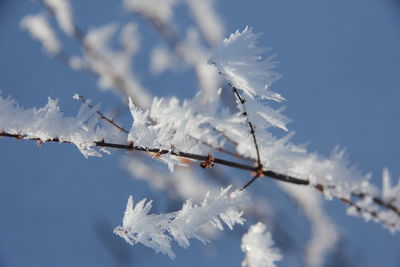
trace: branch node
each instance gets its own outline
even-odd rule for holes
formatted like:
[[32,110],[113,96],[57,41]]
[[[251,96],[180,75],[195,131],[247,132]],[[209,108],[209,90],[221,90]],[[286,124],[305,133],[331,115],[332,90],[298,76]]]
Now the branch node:
[[44,144],[44,141],[40,139],[39,138],[36,142],[36,144],[39,148],[40,147]]
[[322,193],[324,192],[324,186],[321,184],[317,184],[316,186],[315,184],[315,189],[316,189]]
[[161,155],[161,151],[163,150],[159,149],[161,150],[157,152],[152,155],[152,158],[156,159],[160,159]]
[[201,167],[207,169],[205,168],[210,168],[214,166],[214,163],[215,159],[211,154],[211,152],[208,152],[208,156],[207,160],[200,162],[200,165]]
[[258,178],[259,177],[265,176],[264,175],[264,170],[262,165],[259,165],[252,173],[253,176]]
[[134,142],[133,141],[129,141],[128,144],[128,148],[129,146],[128,152],[132,152],[134,149]]

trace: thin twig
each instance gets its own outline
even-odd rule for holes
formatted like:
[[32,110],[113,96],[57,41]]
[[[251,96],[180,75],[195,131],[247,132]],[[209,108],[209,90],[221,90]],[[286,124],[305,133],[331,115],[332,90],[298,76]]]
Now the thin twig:
[[249,118],[248,115],[245,104],[246,100],[239,94],[238,89],[234,86],[230,84],[229,84],[241,107],[242,114],[246,119],[247,122],[250,129],[250,134],[252,135],[253,141],[255,148],[256,151],[258,168],[261,169],[262,169],[261,157],[260,156],[258,144],[255,132],[255,128]]
[[149,21],[150,23],[157,31],[167,42],[170,47],[176,50],[178,46],[181,41],[178,34],[177,33],[173,28],[172,26],[167,24],[168,23],[163,22],[158,19],[138,12],[134,12],[137,16],[141,17]]
[[[209,155],[200,155],[192,153],[163,149],[155,148],[148,148],[134,145],[133,143],[128,144],[124,144],[108,143],[102,140],[100,141],[94,141],[93,144],[98,147],[106,147],[126,150],[131,151],[137,151],[157,153],[157,154],[162,155],[168,154],[171,155],[184,158],[201,161],[205,161],[209,160]],[[273,179],[285,182],[302,185],[308,185],[311,183],[307,180],[301,179],[269,170],[270,171],[262,171],[263,176],[267,176]],[[255,172],[259,171],[259,168],[253,166],[231,161],[216,157],[212,160],[214,163],[234,168],[239,169]],[[40,141],[43,143],[51,142],[62,143],[72,143],[67,140],[62,140],[58,138],[53,138],[45,140],[38,138],[32,137],[28,137],[20,133],[19,134],[15,134],[4,132],[0,132],[0,136],[6,137],[10,137],[18,139],[23,139],[27,140]]]
[[190,138],[207,146],[219,152],[221,152],[236,158],[239,158],[243,160],[252,161],[252,159],[243,156],[239,154],[226,149],[222,147],[216,146],[212,144],[202,140],[200,140],[194,137],[190,136],[189,136]]
[[[372,197],[372,201],[376,204],[387,209],[391,210],[400,216],[400,209],[391,203],[389,202],[387,202],[378,197]],[[337,187],[333,185],[326,186],[320,185],[322,184],[316,184],[318,185],[314,185],[313,187],[318,190],[322,193],[326,190],[325,189],[333,190]],[[353,192],[352,191],[351,196],[356,198],[363,199],[372,196],[365,194],[367,193],[357,193]],[[348,201],[350,201],[351,200],[345,199],[343,200]]]
[[394,223],[389,222],[385,219],[380,216],[378,212],[368,209],[364,208],[358,205],[354,202],[348,199],[344,198],[337,198],[347,205],[353,207],[357,210],[358,213],[367,213],[378,221],[384,225],[385,225],[390,228],[397,228],[396,224]]
[[[128,144],[122,144],[108,143],[102,140],[100,141],[93,142],[95,146],[102,148],[105,147],[128,150],[129,151],[137,151],[157,153],[157,154],[162,155],[167,154],[189,159],[210,162],[234,168],[251,171],[255,173],[252,179],[242,187],[241,191],[245,189],[257,179],[263,176],[269,177],[275,180],[300,185],[310,185],[309,180],[300,179],[292,176],[279,173],[271,170],[267,171],[263,171],[256,167],[235,162],[213,157],[184,152],[178,152],[164,149],[152,148],[148,148],[136,146],[132,143]],[[20,133],[14,134],[0,131],[0,137],[8,137],[20,140],[30,140],[39,142],[41,144],[49,142],[56,143],[67,143],[71,144],[73,142],[66,140],[62,140],[58,138],[52,138],[44,140],[40,138],[28,137]],[[349,199],[333,196],[335,198],[350,206],[354,207],[359,212],[365,212],[369,214],[374,218],[384,224],[390,227],[396,227],[392,223],[388,222],[379,216],[377,212],[367,209],[361,207]],[[380,206],[391,210],[399,216],[400,216],[400,212],[396,207],[389,203],[387,203],[383,200],[376,197],[372,200]],[[321,185],[314,185],[313,187],[322,193],[325,188]],[[369,196],[363,194],[351,194],[355,197],[364,198]],[[326,186],[333,189],[336,186]]]
[[239,144],[239,143],[231,138],[222,131],[218,129],[211,125],[211,128],[216,132],[219,134],[220,134],[229,142],[236,146],[240,145]]
[[[100,111],[99,110],[95,112],[99,115],[99,118],[104,120],[106,121],[121,131],[127,134],[129,134],[129,131],[128,131],[124,128],[116,123],[114,121],[111,117],[111,119],[106,116]],[[86,103],[89,107],[93,109],[93,105],[86,101],[85,97],[81,95],[78,94],[79,99],[83,102],[81,103]]]
[[253,183],[256,179],[260,177],[261,176],[255,175],[254,175],[252,179],[251,179],[243,186],[242,187],[240,190],[241,191],[245,190],[245,189]]

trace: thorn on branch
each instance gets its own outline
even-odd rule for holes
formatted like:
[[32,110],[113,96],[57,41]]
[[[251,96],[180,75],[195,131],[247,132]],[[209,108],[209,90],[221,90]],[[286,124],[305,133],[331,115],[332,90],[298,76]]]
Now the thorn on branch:
[[315,188],[316,189],[322,193],[324,192],[324,186],[320,184],[318,184],[314,186]]
[[97,147],[101,148],[99,149],[104,149],[105,147],[106,146],[101,145],[105,143],[105,139],[104,138],[102,139],[101,140],[97,142]]
[[17,140],[23,140],[24,138],[23,134],[19,131],[15,137]]
[[170,147],[170,151],[173,152],[174,151],[176,147],[175,146],[171,144]]
[[160,151],[153,154],[152,157],[152,158],[156,159],[160,159],[161,155],[161,149]]
[[40,147],[44,144],[43,140],[39,139],[36,141],[36,145],[39,147]]
[[129,146],[128,152],[130,152],[134,151],[134,142],[133,141],[129,141],[128,144],[128,148]]
[[[353,203],[349,202],[351,201],[345,198],[340,198],[340,200],[346,204],[350,205],[351,204]],[[359,211],[362,209],[356,206],[357,210]]]
[[207,169],[205,168],[210,168],[214,166],[214,163],[215,159],[211,154],[211,152],[208,152],[208,156],[207,160],[200,162],[200,165],[201,167]]

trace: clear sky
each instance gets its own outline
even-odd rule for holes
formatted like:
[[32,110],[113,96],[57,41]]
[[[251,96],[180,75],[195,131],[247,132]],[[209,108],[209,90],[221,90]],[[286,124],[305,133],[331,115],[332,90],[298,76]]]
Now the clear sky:
[[[336,145],[347,148],[350,161],[364,172],[372,172],[374,182],[379,183],[383,166],[388,168],[395,177],[400,176],[400,104],[400,3],[394,0],[340,0],[332,1],[310,0],[301,1],[277,0],[217,1],[217,9],[223,18],[227,34],[248,25],[256,32],[264,32],[259,43],[272,48],[280,62],[278,70],[284,77],[273,87],[287,99],[285,114],[294,121],[288,127],[296,132],[294,142],[308,143],[311,150],[328,156]],[[134,265],[136,257],[148,256],[147,266],[155,266],[162,260],[164,266],[197,266],[193,259],[202,258],[199,252],[208,249],[195,242],[189,250],[177,250],[178,259],[173,262],[163,256],[142,248],[135,252],[121,240],[112,234],[112,228],[120,223],[127,198],[131,193],[137,200],[149,196],[147,185],[133,180],[119,168],[119,154],[86,160],[75,148],[67,145],[45,145],[40,148],[29,142],[0,139],[0,146],[0,266],[113,266],[118,258]],[[80,105],[70,97],[77,91],[103,104],[104,109],[116,106],[121,99],[112,93],[99,91],[95,80],[83,73],[76,72],[44,54],[39,44],[20,29],[19,23],[23,16],[42,9],[39,3],[31,1],[0,0],[0,86],[3,96],[12,95],[24,107],[43,106],[49,97],[58,98],[64,112],[73,116]],[[343,204],[327,203],[327,208],[345,237],[345,246],[357,266],[377,266],[385,260],[384,266],[400,266],[400,238],[372,223],[364,223],[361,219],[347,216]],[[113,21],[117,16],[120,21],[141,21],[133,16],[125,14],[119,1],[83,1],[73,0],[72,4],[77,22],[85,28]],[[167,74],[157,79],[147,72],[147,58],[138,56],[135,69],[147,87],[160,96],[177,94],[181,97],[191,97],[196,89],[189,89],[194,77],[184,73],[171,80]],[[228,238],[214,243],[220,254],[199,262],[199,267],[208,262],[215,267],[218,259],[231,258],[233,264],[240,265],[242,254],[231,255],[229,248],[238,250]],[[143,50],[158,41],[151,29],[142,23],[145,38]],[[176,22],[181,23],[188,21],[186,11],[182,9],[177,13]],[[77,49],[76,44],[66,40],[68,48]]]

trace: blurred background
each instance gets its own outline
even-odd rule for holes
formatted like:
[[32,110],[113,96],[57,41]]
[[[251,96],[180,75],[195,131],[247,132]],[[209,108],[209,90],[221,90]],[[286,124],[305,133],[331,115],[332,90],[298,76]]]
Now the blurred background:
[[[277,70],[284,77],[272,86],[287,99],[285,115],[294,120],[288,127],[297,133],[292,140],[296,143],[307,143],[310,150],[328,156],[336,145],[347,148],[350,161],[363,172],[372,172],[374,184],[379,184],[383,167],[388,167],[394,179],[400,175],[399,155],[400,143],[399,106],[400,92],[400,2],[393,0],[350,0],[325,1],[253,0],[247,1],[231,0],[227,1],[215,1],[215,8],[225,29],[225,36],[248,25],[256,32],[261,32],[260,45],[272,48],[280,64]],[[75,147],[65,144],[46,144],[40,147],[28,141],[7,140],[3,138],[0,142],[0,266],[205,266],[239,266],[243,256],[238,238],[225,232],[218,239],[207,245],[194,241],[188,250],[175,247],[177,258],[173,261],[141,245],[130,246],[112,233],[113,228],[120,224],[128,196],[133,194],[135,201],[149,196],[156,203],[155,212],[164,212],[171,208],[165,198],[145,182],[136,180],[121,166],[121,152],[115,152],[110,156],[85,159]],[[99,90],[96,78],[84,72],[77,71],[44,53],[41,45],[20,29],[20,21],[26,15],[46,11],[40,1],[22,1],[0,0],[0,88],[3,96],[11,95],[24,107],[41,107],[47,103],[47,97],[58,98],[63,112],[69,116],[74,116],[81,105],[71,97],[77,92],[102,104],[102,110],[114,112],[127,129],[131,124],[128,109],[121,104],[121,96],[112,91]],[[134,72],[143,85],[155,96],[177,96],[181,99],[190,98],[198,91],[193,70],[176,63],[176,69],[157,74],[151,71],[150,52],[157,45],[169,45],[144,18],[126,12],[119,0],[85,1],[71,0],[75,22],[84,30],[115,21],[119,23],[133,22],[138,24],[140,32],[140,49],[134,59]],[[324,266],[400,266],[400,238],[372,222],[366,223],[362,219],[348,216],[342,203],[325,201],[325,208],[340,232],[341,239],[335,252],[325,261]],[[178,3],[172,20],[178,31],[192,22],[191,14],[185,5]],[[80,51],[77,43],[58,32],[63,45],[71,51]],[[306,221],[299,214],[298,221],[292,222],[299,232],[306,231],[299,238],[307,239]],[[302,266],[303,262],[282,261],[278,266]]]

